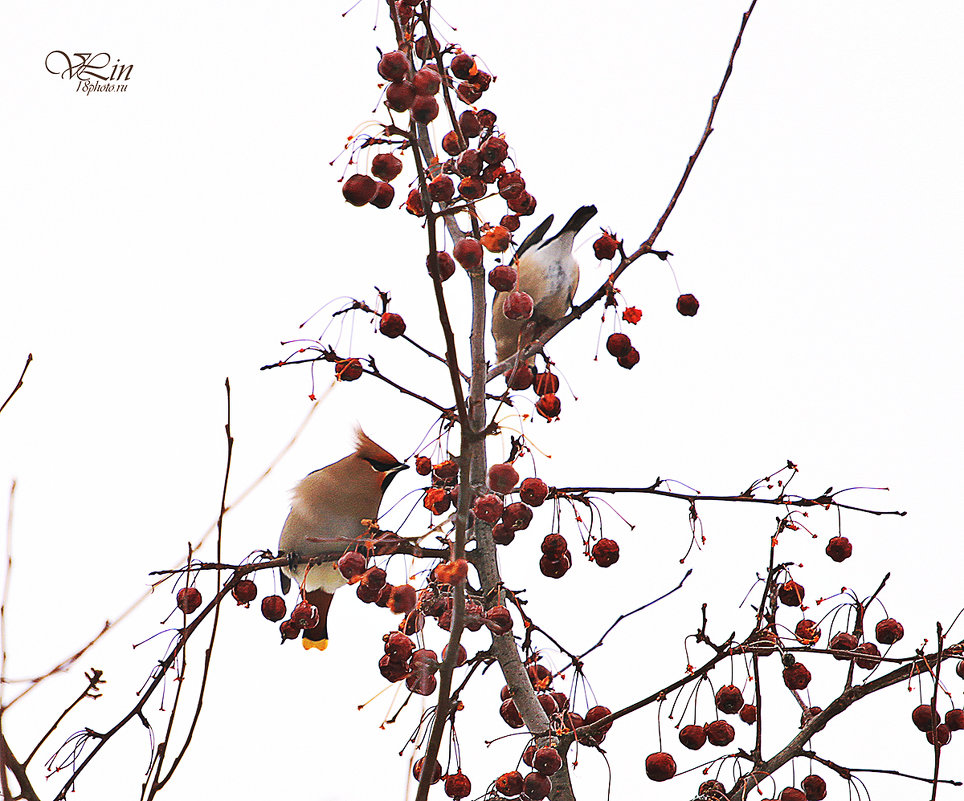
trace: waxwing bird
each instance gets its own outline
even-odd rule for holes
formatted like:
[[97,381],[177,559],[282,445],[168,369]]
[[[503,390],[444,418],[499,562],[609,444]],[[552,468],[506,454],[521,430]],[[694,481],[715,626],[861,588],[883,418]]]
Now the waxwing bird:
[[[309,474],[294,489],[291,509],[280,536],[279,553],[290,556],[291,566],[282,568],[282,590],[287,593],[292,579],[300,585],[305,599],[319,608],[320,620],[315,627],[303,632],[302,646],[324,650],[327,646],[327,615],[334,591],[347,582],[336,567],[336,560],[366,535],[368,529],[363,520],[376,520],[383,494],[398,472],[408,467],[357,429],[355,452],[336,462]],[[330,555],[332,560],[309,566],[298,564],[298,559]]]
[[593,204],[579,208],[557,234],[546,239],[546,235],[553,222],[552,214],[526,237],[516,252],[518,277],[517,288],[532,297],[534,306],[531,320],[509,320],[502,311],[508,292],[497,292],[493,303],[492,332],[496,345],[496,360],[501,363],[533,340],[538,329],[565,316],[570,307],[579,282],[579,266],[572,254],[573,243],[576,235],[598,211]]

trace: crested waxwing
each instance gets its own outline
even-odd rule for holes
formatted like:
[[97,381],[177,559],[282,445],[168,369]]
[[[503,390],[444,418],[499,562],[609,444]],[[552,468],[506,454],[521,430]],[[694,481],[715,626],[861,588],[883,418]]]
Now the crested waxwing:
[[[398,472],[408,467],[374,442],[359,428],[356,433],[356,452],[332,464],[310,473],[294,489],[291,509],[280,536],[279,553],[290,556],[292,566],[282,568],[282,590],[287,593],[291,578],[300,585],[305,599],[319,608],[320,620],[316,626],[303,632],[302,646],[322,650],[328,646],[327,617],[334,591],[347,582],[336,566],[336,560],[366,535],[368,528],[362,521],[376,521],[383,494]],[[297,564],[297,557],[332,555],[332,561],[309,566]]]
[[573,243],[576,235],[598,211],[593,204],[579,208],[557,234],[544,239],[553,221],[552,214],[527,236],[516,252],[518,277],[517,288],[531,296],[533,303],[533,312],[530,320],[509,320],[503,312],[503,305],[509,293],[501,291],[496,293],[493,303],[492,332],[496,345],[496,362],[504,361],[533,340],[537,329],[564,317],[570,307],[579,282],[579,266],[572,254]]

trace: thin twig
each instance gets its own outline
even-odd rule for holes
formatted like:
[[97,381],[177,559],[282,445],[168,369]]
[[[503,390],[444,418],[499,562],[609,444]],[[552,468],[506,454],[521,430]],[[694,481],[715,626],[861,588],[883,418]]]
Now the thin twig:
[[33,359],[32,353],[29,353],[21,374],[17,383],[4,402],[0,407],[0,412],[1,414],[9,402],[23,385],[23,380],[29,366]]

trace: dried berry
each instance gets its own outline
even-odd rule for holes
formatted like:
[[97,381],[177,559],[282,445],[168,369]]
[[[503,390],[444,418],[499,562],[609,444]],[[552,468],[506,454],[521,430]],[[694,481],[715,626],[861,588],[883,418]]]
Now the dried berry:
[[645,762],[645,769],[647,777],[654,781],[665,781],[671,779],[676,773],[676,765],[674,759],[669,753],[663,752],[657,752],[647,756]]

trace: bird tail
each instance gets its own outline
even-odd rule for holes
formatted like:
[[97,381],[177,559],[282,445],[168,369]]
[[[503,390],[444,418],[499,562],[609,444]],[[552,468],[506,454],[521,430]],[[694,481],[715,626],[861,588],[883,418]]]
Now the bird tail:
[[303,632],[302,644],[305,650],[315,649],[326,650],[328,643],[327,618],[333,594],[321,589],[317,589],[305,593],[305,599],[317,607],[320,615],[319,623],[314,627]]
[[587,205],[576,210],[569,220],[563,227],[557,236],[567,232],[578,233],[598,211],[595,205]]

